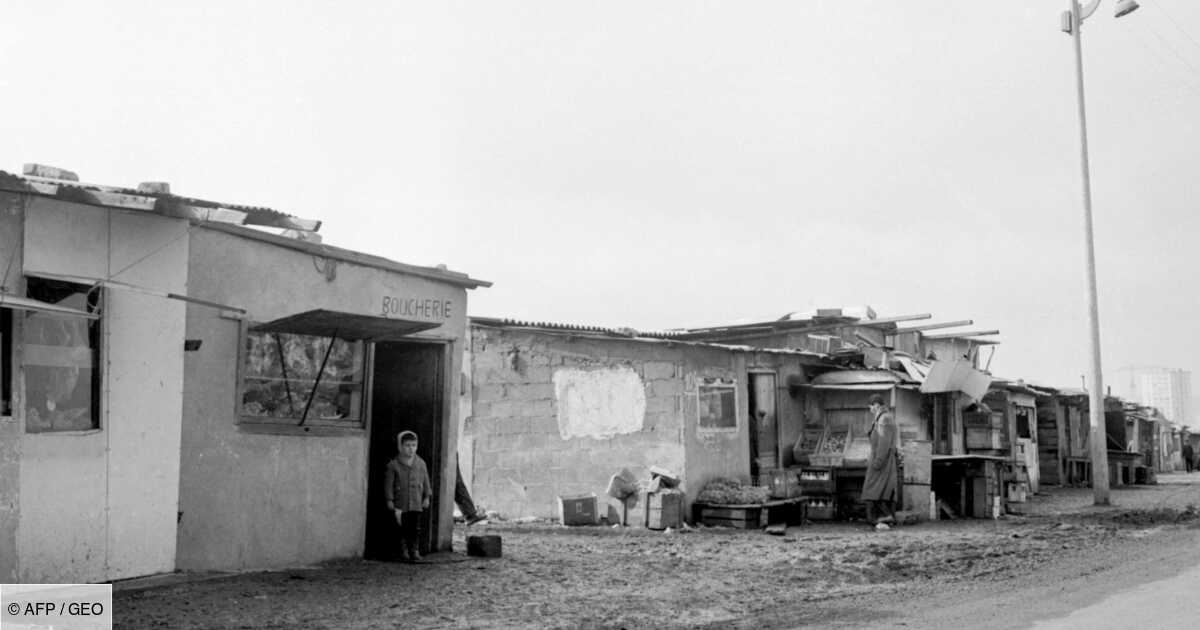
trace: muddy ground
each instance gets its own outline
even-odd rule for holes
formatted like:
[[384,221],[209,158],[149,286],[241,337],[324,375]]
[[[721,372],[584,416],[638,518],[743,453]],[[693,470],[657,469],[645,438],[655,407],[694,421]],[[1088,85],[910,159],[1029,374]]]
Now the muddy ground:
[[[1159,485],[1113,490],[1113,508],[1093,508],[1090,489],[1050,489],[1030,500],[1029,514],[992,521],[939,521],[877,532],[859,523],[804,524],[776,537],[757,531],[703,528],[670,532],[599,527],[566,528],[547,523],[494,523],[470,528],[471,533],[494,533],[503,536],[503,558],[478,560],[458,552],[431,556],[429,564],[411,565],[351,560],[283,571],[247,573],[216,578],[203,576],[164,586],[118,585],[114,603],[116,628],[630,628],[957,627],[966,620],[980,627],[1025,627],[1031,619],[1064,614],[1072,603],[1093,601],[1133,580],[1146,580],[1200,561],[1200,475],[1162,475]],[[465,550],[466,527],[455,531],[454,549]]]

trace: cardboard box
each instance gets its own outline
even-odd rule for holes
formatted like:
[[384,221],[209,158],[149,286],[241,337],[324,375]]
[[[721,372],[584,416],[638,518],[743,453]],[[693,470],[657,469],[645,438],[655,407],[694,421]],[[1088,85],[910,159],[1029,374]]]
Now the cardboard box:
[[588,493],[579,495],[559,496],[559,506],[560,524],[565,525],[595,525],[598,521],[598,503],[596,494]]

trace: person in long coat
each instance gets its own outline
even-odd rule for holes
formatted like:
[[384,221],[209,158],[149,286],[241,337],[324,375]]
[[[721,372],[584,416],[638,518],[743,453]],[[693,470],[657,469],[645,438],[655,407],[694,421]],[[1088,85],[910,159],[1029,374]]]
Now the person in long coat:
[[[876,524],[881,528],[887,528],[886,521],[895,522],[895,513],[894,506],[899,497],[899,479],[897,425],[882,396],[874,393],[869,400],[871,414],[874,419],[872,426],[868,433],[870,441],[870,455],[861,497],[866,504],[868,521]],[[879,517],[882,510],[883,518]]]

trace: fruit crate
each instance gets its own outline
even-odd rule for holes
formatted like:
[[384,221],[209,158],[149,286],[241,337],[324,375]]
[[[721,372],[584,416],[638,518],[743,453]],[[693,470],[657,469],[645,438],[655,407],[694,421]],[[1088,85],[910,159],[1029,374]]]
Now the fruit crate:
[[846,451],[853,442],[854,436],[852,427],[845,430],[832,431],[827,429],[816,450],[809,458],[809,463],[814,466],[837,467],[842,465]]

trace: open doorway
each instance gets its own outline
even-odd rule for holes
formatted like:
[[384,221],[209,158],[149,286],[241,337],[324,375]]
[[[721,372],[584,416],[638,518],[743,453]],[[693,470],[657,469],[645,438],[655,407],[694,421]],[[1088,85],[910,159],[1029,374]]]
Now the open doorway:
[[384,497],[386,464],[397,455],[396,435],[404,429],[417,433],[419,441],[417,453],[427,464],[433,492],[432,504],[422,517],[420,550],[427,554],[439,524],[438,501],[443,462],[439,456],[443,439],[444,402],[443,397],[444,343],[399,342],[379,342],[375,344],[372,392],[372,410],[368,462],[368,493],[364,557],[371,559],[392,560],[399,558],[399,532],[392,513],[387,509]]
[[750,416],[749,422],[750,462],[751,475],[756,477],[768,474],[771,470],[779,467],[775,374],[771,373],[750,373],[749,394]]

